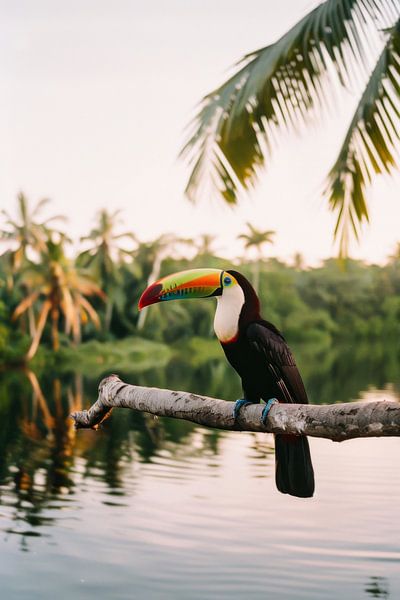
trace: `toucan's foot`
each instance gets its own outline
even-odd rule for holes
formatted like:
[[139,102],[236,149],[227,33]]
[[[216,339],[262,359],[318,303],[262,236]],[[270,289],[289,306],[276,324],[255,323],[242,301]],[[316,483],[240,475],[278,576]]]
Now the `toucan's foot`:
[[263,425],[266,425],[266,421],[268,417],[271,407],[276,403],[278,403],[278,400],[276,398],[272,398],[267,401],[266,405],[263,409],[261,417],[261,421]]
[[250,401],[245,399],[240,399],[235,402],[233,410],[233,416],[235,421],[236,421],[239,415],[239,413],[242,407],[248,405],[252,404],[254,403]]

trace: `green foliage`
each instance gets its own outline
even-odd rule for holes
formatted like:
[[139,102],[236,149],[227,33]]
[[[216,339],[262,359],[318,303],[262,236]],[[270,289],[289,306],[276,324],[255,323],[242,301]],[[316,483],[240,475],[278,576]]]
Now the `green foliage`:
[[[290,343],[312,343],[325,348],[341,340],[369,340],[377,342],[389,338],[395,340],[400,334],[400,261],[394,261],[383,267],[349,260],[344,264],[335,260],[328,260],[321,267],[305,270],[290,267],[276,260],[260,262],[260,297],[264,317],[281,329]],[[186,347],[193,337],[209,338],[214,336],[212,326],[215,308],[212,301],[189,301],[152,306],[143,334],[147,337],[170,344],[179,343]],[[189,264],[169,259],[165,267],[165,274],[197,265],[196,260]],[[234,267],[251,279],[252,264],[243,263]],[[223,260],[211,266],[229,268]]]
[[9,345],[10,337],[10,330],[6,323],[7,311],[4,302],[0,301],[0,357],[4,356],[6,352]]
[[[392,259],[385,267],[371,266],[355,261],[347,261],[346,266],[334,260],[327,261],[320,267],[307,270],[293,268],[274,260],[260,262],[260,298],[265,318],[281,329],[290,343],[307,342],[326,347],[339,340],[353,339],[384,340],[400,337],[400,261]],[[136,335],[137,301],[148,280],[125,263],[116,266],[121,284],[117,291],[119,297],[109,331],[101,330],[87,324],[84,331],[84,344],[69,348],[71,343],[65,333],[60,334],[60,359],[70,365],[90,362],[97,372],[137,361],[136,350],[138,342],[133,342],[132,335]],[[193,338],[200,353],[199,338],[205,343],[213,338],[213,322],[215,307],[214,300],[193,301],[189,300],[153,306],[140,336],[161,343],[164,348],[185,347],[193,354]],[[24,295],[16,286],[9,291],[4,284],[0,289],[0,362],[19,362],[30,345],[27,324],[12,322],[10,317]],[[204,262],[196,258],[191,261],[168,259],[164,262],[162,275],[194,266],[204,266]],[[251,279],[254,263],[243,263],[234,267]],[[208,263],[214,267],[229,268],[225,260],[208,258]],[[106,308],[99,298],[95,307],[101,317]],[[51,340],[49,325],[43,337],[43,344],[50,345]],[[46,354],[42,351],[37,362],[47,361],[51,355],[50,349]],[[116,339],[124,340],[122,346],[113,344]],[[102,349],[101,343],[107,341]]]
[[[89,237],[95,244],[91,251],[92,261],[80,254],[75,260],[64,253],[65,237],[59,234],[55,237],[48,231],[40,249],[29,247],[33,260],[25,258],[18,271],[12,271],[12,249],[8,249],[0,258],[0,365],[22,364],[34,337],[39,341],[38,324],[46,302],[54,304],[50,323],[42,320],[41,343],[33,364],[39,370],[49,365],[61,371],[90,372],[98,374],[112,370],[145,370],[167,362],[173,355],[176,369],[185,368],[182,353],[191,357],[192,364],[201,369],[208,359],[217,358],[221,350],[214,340],[213,325],[215,304],[213,300],[171,302],[152,306],[138,336],[138,299],[156,269],[160,276],[191,268],[209,267],[231,269],[233,265],[213,252],[211,246],[212,239],[204,235],[196,254],[190,258],[176,257],[176,244],[183,242],[169,236],[163,236],[151,243],[137,243],[137,248],[131,252],[122,252],[115,242],[128,235],[115,232],[115,216],[103,211],[100,215],[102,229],[92,231]],[[282,331],[290,344],[307,343],[322,351],[336,344],[365,340],[374,344],[396,341],[400,336],[400,255],[397,248],[385,266],[368,265],[358,261],[327,260],[318,268],[302,269],[302,257],[297,256],[293,267],[274,259],[247,262],[243,260],[234,267],[251,280],[256,270],[263,316]],[[255,236],[256,246],[270,240],[271,234],[249,227],[252,245]],[[82,341],[77,334],[71,339],[71,323],[78,318],[82,326]],[[106,257],[107,270],[95,269],[99,256]],[[99,231],[107,234],[107,253],[103,248]],[[51,350],[55,334],[60,347],[58,353]],[[113,313],[108,312],[111,305],[105,292],[112,295]],[[185,247],[193,253],[197,249],[184,240]],[[97,328],[99,321],[106,326]],[[90,297],[93,307],[86,299]]]

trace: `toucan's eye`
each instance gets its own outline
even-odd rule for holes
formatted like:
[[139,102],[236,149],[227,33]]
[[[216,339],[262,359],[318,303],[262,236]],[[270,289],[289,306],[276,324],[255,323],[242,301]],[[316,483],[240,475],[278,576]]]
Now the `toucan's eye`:
[[224,279],[224,283],[225,285],[229,285],[232,281],[232,279],[228,276],[227,275]]

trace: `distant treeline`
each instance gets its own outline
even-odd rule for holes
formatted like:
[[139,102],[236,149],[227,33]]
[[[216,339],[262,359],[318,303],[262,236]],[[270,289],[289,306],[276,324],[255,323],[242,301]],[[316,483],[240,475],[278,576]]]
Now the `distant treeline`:
[[137,300],[148,282],[171,272],[197,267],[236,268],[258,284],[264,317],[281,329],[290,343],[312,342],[326,346],[345,340],[398,340],[400,335],[400,253],[393,255],[384,266],[368,265],[359,261],[329,259],[317,268],[304,268],[300,254],[291,266],[272,258],[263,258],[260,241],[258,245],[259,259],[252,261],[242,259],[231,263],[217,255],[213,248],[213,240],[208,234],[195,241],[165,235],[150,243],[139,242],[133,232],[117,233],[118,213],[99,212],[97,225],[81,241],[83,249],[72,258],[67,252],[69,236],[50,226],[50,221],[37,222],[37,214],[46,202],[39,203],[33,211],[29,211],[26,199],[22,194],[18,197],[19,220],[6,216],[2,235],[4,251],[0,258],[0,360],[2,364],[17,363],[33,357],[40,346],[56,352],[61,347],[90,340],[107,341],[137,335],[171,345],[183,342],[194,336],[209,337],[213,335],[214,300],[171,302],[167,305],[151,307],[145,317],[138,317]]
[[[368,265],[359,261],[348,260],[344,264],[334,259],[327,260],[319,268],[305,269],[294,268],[275,259],[268,259],[260,262],[260,286],[259,293],[264,318],[274,323],[291,342],[319,342],[327,345],[340,340],[360,339],[390,341],[400,339],[400,259],[393,259],[384,266]],[[171,302],[168,306],[152,306],[145,327],[146,336],[170,342],[193,335],[206,336],[212,334],[212,324],[215,310],[214,301]],[[182,261],[166,260],[161,271],[166,274],[181,269],[207,265],[225,268],[233,268],[225,261],[215,256],[197,256],[192,261]],[[235,267],[251,280],[253,275],[253,265],[243,261],[235,263]]]

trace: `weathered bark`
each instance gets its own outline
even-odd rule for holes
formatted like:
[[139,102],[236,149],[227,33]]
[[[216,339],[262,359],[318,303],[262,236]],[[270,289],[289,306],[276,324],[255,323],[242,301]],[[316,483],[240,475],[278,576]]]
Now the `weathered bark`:
[[400,436],[400,403],[386,401],[366,402],[326,405],[276,404],[272,406],[266,425],[262,424],[260,419],[263,405],[259,404],[243,407],[235,424],[232,413],[233,404],[226,401],[197,395],[193,393],[135,386],[124,382],[116,375],[111,375],[100,382],[98,399],[88,410],[72,413],[76,428],[96,428],[109,414],[113,407],[128,408],[146,412],[156,415],[184,419],[205,426],[227,430],[256,431],[275,433],[305,434],[310,436],[326,438],[338,441],[360,437]]

